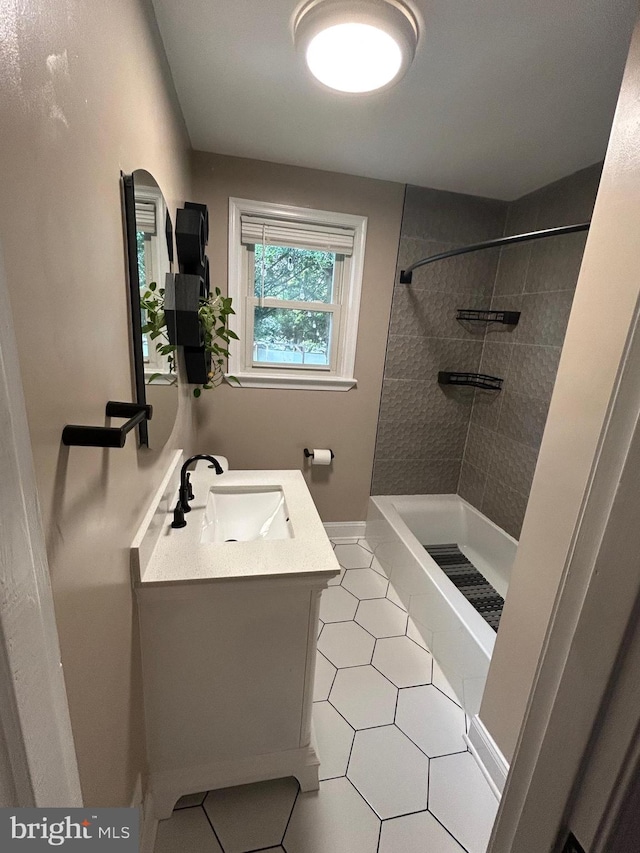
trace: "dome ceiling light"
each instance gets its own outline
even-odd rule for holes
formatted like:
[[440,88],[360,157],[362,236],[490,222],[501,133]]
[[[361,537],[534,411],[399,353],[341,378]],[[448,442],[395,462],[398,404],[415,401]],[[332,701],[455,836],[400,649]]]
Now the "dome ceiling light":
[[407,70],[414,56],[418,38],[418,22],[412,11],[399,0],[309,0],[297,11],[293,23],[295,45],[304,53],[309,70],[324,85],[334,90],[350,93],[364,93],[388,87],[397,82]]

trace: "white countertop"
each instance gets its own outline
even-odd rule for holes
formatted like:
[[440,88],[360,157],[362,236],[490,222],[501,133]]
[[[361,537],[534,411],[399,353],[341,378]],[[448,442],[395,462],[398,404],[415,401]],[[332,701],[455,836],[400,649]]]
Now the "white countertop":
[[[140,587],[178,583],[193,583],[246,578],[264,578],[316,574],[327,579],[338,574],[340,570],[332,548],[301,472],[297,470],[226,471],[223,475],[216,475],[205,462],[199,462],[190,476],[195,497],[190,503],[192,511],[186,515],[187,527],[177,529],[171,528],[172,511],[161,516],[161,526],[153,552],[143,560],[138,557],[140,578],[133,581]],[[290,539],[259,540],[200,544],[204,510],[210,488],[217,486],[231,487],[274,486],[283,488],[293,535]],[[140,550],[145,531],[141,528],[132,549],[136,564],[136,546]],[[170,501],[171,507],[177,502],[177,490],[174,500]]]

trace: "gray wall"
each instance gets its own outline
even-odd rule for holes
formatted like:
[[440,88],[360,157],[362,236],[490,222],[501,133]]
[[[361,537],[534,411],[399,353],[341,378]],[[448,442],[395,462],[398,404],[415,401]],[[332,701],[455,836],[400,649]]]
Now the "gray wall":
[[[461,495],[514,537],[519,537],[536,463],[587,235],[583,232],[501,249],[491,308],[522,311],[518,327],[488,326],[479,370],[505,378],[500,394],[479,391],[475,394],[458,491]],[[601,170],[598,164],[545,187],[509,204],[505,235],[590,220]]]
[[[586,238],[582,233],[444,260],[414,272],[412,285],[395,285],[375,454],[372,494],[459,493],[517,539],[526,507]],[[408,186],[402,225],[398,270],[420,258],[461,245],[498,236],[590,220],[602,166],[597,164],[510,203]],[[438,386],[438,370],[479,371],[504,378],[501,393]],[[456,308],[521,310],[518,327],[463,325],[455,320]]]
[[[482,352],[484,329],[466,330],[455,319],[456,309],[466,307],[489,308],[497,269],[498,252],[485,252],[443,261],[414,271],[412,285],[396,284],[394,291],[375,453],[372,494],[456,493],[473,399],[473,391],[458,389],[443,390],[437,383],[438,370],[478,370]],[[461,245],[502,235],[508,204],[499,201],[409,186],[406,193],[397,269],[404,268],[417,259]]]

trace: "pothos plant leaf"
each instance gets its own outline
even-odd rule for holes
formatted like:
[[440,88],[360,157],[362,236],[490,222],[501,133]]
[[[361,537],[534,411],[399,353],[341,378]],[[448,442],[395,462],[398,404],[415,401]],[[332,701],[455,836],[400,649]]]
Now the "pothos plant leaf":
[[[199,303],[198,315],[205,352],[215,355],[206,382],[192,391],[195,398],[200,397],[202,390],[212,390],[224,380],[224,359],[229,357],[227,346],[230,339],[238,340],[237,335],[228,328],[228,316],[235,313],[232,307],[232,299],[222,295],[220,289],[216,287],[214,293],[205,298],[200,298]],[[151,282],[140,298],[140,303],[145,315],[146,321],[141,329],[155,344],[157,352],[166,357],[170,374],[175,374],[175,354],[177,347],[169,342],[164,309],[164,289],[157,289],[156,282]],[[239,382],[235,377],[229,377],[232,381]]]

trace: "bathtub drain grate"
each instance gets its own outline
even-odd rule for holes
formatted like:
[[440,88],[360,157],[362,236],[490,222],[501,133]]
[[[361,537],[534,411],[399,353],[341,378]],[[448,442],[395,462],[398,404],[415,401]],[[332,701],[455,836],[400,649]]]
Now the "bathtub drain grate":
[[464,555],[460,550],[456,543],[439,545],[423,546],[448,577],[493,629],[497,631],[504,604],[504,600],[478,570]]

